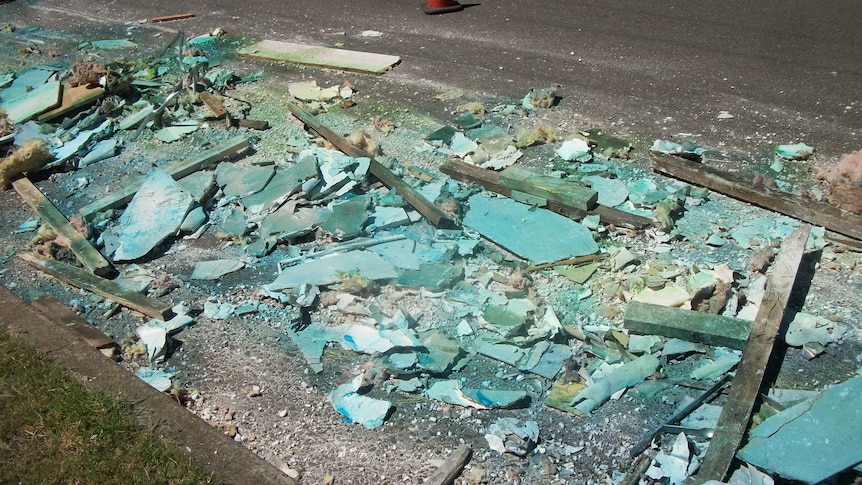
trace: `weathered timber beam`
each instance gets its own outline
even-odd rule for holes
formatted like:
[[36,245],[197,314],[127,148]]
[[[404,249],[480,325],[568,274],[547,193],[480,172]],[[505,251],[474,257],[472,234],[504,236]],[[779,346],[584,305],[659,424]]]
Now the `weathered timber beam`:
[[517,166],[510,166],[499,174],[500,183],[512,189],[585,211],[595,209],[598,193],[588,187],[563,179],[536,174]]
[[527,192],[521,188],[507,186],[500,173],[489,169],[485,169],[459,161],[446,161],[438,170],[454,179],[467,183],[475,183],[490,191],[508,197],[512,197],[513,190],[528,193],[542,198],[548,201],[548,210],[573,218],[580,218],[592,214],[599,215],[602,223],[637,229],[641,229],[652,224],[650,219],[599,204],[595,205],[589,210],[584,210],[557,200],[551,200],[539,194]]
[[101,349],[116,346],[117,344],[113,340],[91,324],[85,319],[76,313],[52,296],[41,296],[34,299],[29,304],[36,309],[50,320],[67,328],[94,348]]
[[791,194],[772,192],[732,175],[703,164],[695,163],[683,158],[651,151],[650,156],[654,170],[689,183],[705,187],[736,199],[816,225],[824,227],[829,230],[862,241],[862,217],[823,202],[805,199]]
[[[236,136],[217,146],[203,152],[197,156],[168,167],[164,171],[176,180],[182,178],[208,165],[218,163],[236,157],[250,147],[247,136]],[[99,212],[124,206],[132,199],[140,187],[139,183],[131,186],[122,188],[107,196],[91,203],[81,209],[80,213],[86,221],[92,220]]]
[[710,443],[702,464],[695,479],[698,485],[710,480],[723,481],[748,428],[752,412],[761,387],[791,292],[811,228],[806,224],[793,232],[783,243],[767,282],[766,289],[739,364],[736,375],[716,427],[716,431]]
[[460,446],[450,454],[440,466],[424,483],[426,485],[451,485],[461,472],[466,465],[471,455],[472,450],[469,445],[464,444]]
[[624,327],[634,333],[667,337],[702,343],[713,346],[722,346],[742,350],[746,344],[752,324],[748,321],[736,318],[677,308],[632,301],[627,305],[624,317]]
[[293,102],[287,102],[287,107],[290,112],[311,129],[327,140],[344,153],[355,158],[363,157],[371,159],[369,171],[386,185],[394,189],[412,206],[431,222],[435,226],[441,228],[454,228],[458,226],[452,218],[428,200],[421,194],[364,151],[350,144],[346,139],[319,122],[314,116],[306,112]]
[[69,247],[83,265],[94,274],[101,276],[108,276],[115,272],[114,268],[100,252],[91,244],[89,240],[73,227],[66,218],[57,208],[28,178],[24,177],[13,182],[13,187],[29,206],[47,223],[51,226],[56,234],[68,242]]
[[18,256],[32,266],[61,280],[76,287],[92,292],[151,317],[163,321],[167,320],[173,314],[172,307],[138,293],[126,289],[114,282],[94,275],[80,268],[58,261],[38,258],[28,253],[19,253]]

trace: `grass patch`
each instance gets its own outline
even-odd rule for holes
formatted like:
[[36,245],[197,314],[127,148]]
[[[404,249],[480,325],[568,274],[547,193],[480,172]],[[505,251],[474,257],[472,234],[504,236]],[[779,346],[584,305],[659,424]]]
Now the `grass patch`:
[[10,336],[5,328],[0,328],[0,450],[0,483],[75,483],[126,484],[131,483],[198,484],[219,483],[216,479],[192,463],[190,458],[161,438],[137,424],[129,408],[116,397],[88,390],[72,376],[33,348]]

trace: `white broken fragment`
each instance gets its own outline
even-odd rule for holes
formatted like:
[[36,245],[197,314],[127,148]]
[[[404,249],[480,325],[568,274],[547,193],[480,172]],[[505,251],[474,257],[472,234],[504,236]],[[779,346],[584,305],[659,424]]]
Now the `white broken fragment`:
[[345,416],[349,422],[358,423],[369,429],[374,429],[383,425],[385,419],[392,405],[390,401],[369,398],[359,393],[362,383],[362,375],[358,375],[353,380],[338,387],[328,395],[330,401],[338,412]]
[[494,155],[488,160],[480,164],[480,167],[495,170],[501,170],[512,165],[523,156],[523,153],[515,147],[511,145],[509,145],[502,151]]
[[234,305],[227,303],[222,303],[211,301],[204,302],[204,310],[203,315],[204,317],[218,320],[223,320],[228,318],[234,313],[235,307]]
[[678,307],[692,298],[686,290],[674,284],[668,284],[660,290],[653,290],[650,288],[645,288],[633,298],[633,301],[671,307]]
[[459,380],[446,380],[437,382],[424,393],[428,396],[433,399],[451,404],[478,409],[488,409],[488,407],[468,398],[463,392]]
[[588,142],[579,138],[565,141],[556,151],[557,155],[564,160],[569,161],[573,161],[586,162],[592,159],[592,154]]
[[571,404],[579,411],[584,414],[588,414],[610,398],[617,392],[644,380],[658,369],[660,363],[656,354],[647,354],[623,365],[613,368],[610,372],[596,376],[595,373],[592,379],[592,383],[575,397]]
[[201,261],[197,263],[190,278],[194,280],[216,280],[225,275],[243,268],[246,264],[240,260],[222,259],[221,260]]
[[727,482],[721,482],[717,480],[711,480],[707,481],[702,485],[774,485],[774,480],[768,475],[762,472],[755,467],[751,466],[752,467],[741,466],[739,469],[735,470]]
[[[656,457],[654,462],[647,471],[647,475],[654,480],[660,480],[666,477],[668,485],[682,485],[689,476],[698,468],[698,464],[697,460],[692,460],[687,437],[684,433],[680,433],[674,442],[671,449],[667,452],[661,450]],[[662,483],[666,483],[663,479]]]
[[164,392],[170,390],[172,386],[172,378],[174,374],[150,367],[140,367],[135,373],[135,375],[154,388],[161,392]]
[[484,436],[491,449],[500,453],[511,453],[517,456],[525,456],[535,448],[539,438],[539,430],[537,421],[526,421],[522,424],[517,418],[505,417],[497,420],[488,427],[488,433]]
[[143,257],[168,237],[177,233],[187,214],[194,204],[194,197],[187,192],[168,174],[158,169],[152,169],[146,179],[120,218],[116,230],[119,240],[119,245],[113,255],[113,261],[129,261]]
[[671,339],[664,343],[662,350],[662,356],[673,356],[691,353],[705,353],[707,349],[705,345],[684,340],[678,339]]
[[150,325],[141,325],[136,328],[136,333],[140,339],[146,346],[148,358],[150,362],[155,362],[164,358],[166,351],[166,345],[168,340],[167,331],[162,327]]
[[836,342],[842,337],[846,331],[845,327],[829,320],[818,316],[802,312],[798,312],[790,323],[785,336],[785,342],[789,345],[795,347],[803,346],[810,343],[815,342],[823,346]]
[[384,353],[395,348],[414,348],[421,345],[415,337],[407,334],[404,330],[400,330],[396,329],[392,330],[379,330],[371,325],[359,324],[353,324],[345,333],[343,339],[353,351],[369,354]]
[[696,380],[704,380],[702,379],[714,380],[727,372],[740,361],[741,356],[738,354],[730,353],[721,356],[716,359],[705,364],[691,372],[691,377]]
[[328,101],[339,96],[339,87],[336,85],[325,88],[320,88],[315,81],[302,81],[296,82],[288,83],[288,90],[291,96],[301,101]]
[[627,348],[631,353],[638,354],[651,353],[661,347],[662,340],[659,336],[653,335],[630,335]]

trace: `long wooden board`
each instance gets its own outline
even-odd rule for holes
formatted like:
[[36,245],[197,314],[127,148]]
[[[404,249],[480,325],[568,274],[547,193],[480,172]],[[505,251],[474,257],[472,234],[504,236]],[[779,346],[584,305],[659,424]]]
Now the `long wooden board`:
[[43,122],[49,121],[71,112],[89,105],[99,99],[104,95],[105,90],[102,86],[92,87],[84,85],[73,87],[66,83],[62,84],[62,96],[60,106],[38,115],[37,120]]
[[434,225],[439,228],[454,228],[458,226],[452,218],[431,202],[415,189],[402,180],[364,151],[352,145],[345,139],[321,123],[312,115],[304,111],[293,103],[287,102],[288,110],[310,128],[346,154],[355,158],[363,157],[371,159],[369,171],[386,185],[396,190],[409,204],[415,208]]
[[652,167],[657,171],[675,178],[704,187],[726,195],[815,225],[822,226],[832,231],[862,241],[862,217],[825,203],[801,198],[792,194],[771,192],[739,178],[706,165],[675,156],[651,152]]
[[25,201],[41,218],[51,226],[58,235],[69,242],[69,247],[83,265],[94,274],[101,276],[108,276],[115,271],[113,267],[101,253],[91,244],[89,240],[76,230],[50,200],[27,178],[23,177],[13,182],[13,187]]
[[241,55],[257,58],[321,67],[338,69],[355,72],[375,74],[382,74],[401,61],[400,57],[396,56],[341,49],[337,49],[320,46],[307,45],[268,40],[264,40],[243,48],[237,52]]
[[811,229],[807,224],[793,232],[783,243],[767,282],[766,290],[747,342],[725,405],[719,418],[716,429],[696,478],[696,483],[701,484],[710,480],[723,480],[746,433],[754,406],[762,385],[766,369],[775,344]]
[[[633,229],[640,229],[652,225],[652,220],[641,216],[610,207],[597,204],[589,210],[585,210],[566,204],[558,196],[555,201],[544,198],[548,203],[548,209],[568,217],[579,218],[592,214],[599,215],[603,224],[612,224]],[[475,166],[464,162],[451,160],[444,163],[438,170],[456,180],[468,183],[475,183],[488,190],[511,198],[515,188],[508,186],[506,181],[502,180],[500,172]],[[534,192],[529,195],[542,196]]]
[[627,305],[624,317],[624,328],[638,334],[657,335],[670,338],[677,338],[689,341],[702,343],[714,346],[723,346],[741,350],[745,347],[752,324],[748,321],[736,318],[646,303],[631,301]]
[[[208,165],[227,160],[237,156],[249,148],[250,144],[247,137],[241,135],[230,139],[220,145],[205,151],[194,157],[163,169],[176,180],[186,176]],[[81,209],[80,213],[85,221],[90,221],[100,212],[110,209],[121,207],[128,203],[134,196],[140,187],[140,183],[119,190],[101,199],[94,201]]]
[[111,281],[94,275],[80,268],[58,261],[38,258],[28,253],[19,253],[18,256],[32,266],[61,280],[76,287],[95,293],[122,305],[159,320],[165,321],[173,314],[172,307],[138,293],[128,290]]
[[31,305],[38,310],[52,321],[69,329],[83,340],[96,349],[100,349],[118,345],[113,340],[95,327],[82,317],[64,305],[58,300],[51,296],[41,296],[31,300]]
[[551,201],[586,211],[592,210],[597,204],[598,193],[588,187],[563,179],[537,174],[517,166],[510,166],[499,174],[500,183],[510,188]]
[[423,483],[427,485],[451,485],[460,474],[463,469],[466,465],[472,453],[471,447],[465,444],[460,446],[449,455],[441,466]]

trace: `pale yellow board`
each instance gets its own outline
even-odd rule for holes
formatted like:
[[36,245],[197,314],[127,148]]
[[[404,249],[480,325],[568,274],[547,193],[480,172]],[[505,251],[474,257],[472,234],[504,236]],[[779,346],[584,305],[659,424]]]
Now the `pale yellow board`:
[[400,57],[396,56],[309,45],[297,44],[277,41],[265,40],[241,49],[237,53],[245,56],[308,65],[365,73],[381,74],[400,62]]

